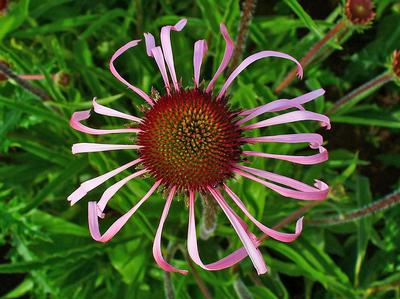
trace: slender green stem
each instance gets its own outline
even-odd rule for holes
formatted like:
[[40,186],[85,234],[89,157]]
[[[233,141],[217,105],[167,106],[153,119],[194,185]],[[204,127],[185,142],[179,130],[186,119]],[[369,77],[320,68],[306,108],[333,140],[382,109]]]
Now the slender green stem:
[[340,108],[344,105],[362,94],[382,86],[393,79],[393,77],[390,73],[386,72],[382,74],[381,74],[360,86],[349,93],[334,103],[334,105],[331,109],[327,111],[327,114],[331,114],[334,113]]
[[369,216],[377,212],[391,207],[395,205],[400,203],[400,190],[398,190],[391,194],[390,194],[379,200],[374,202],[371,204],[355,210],[343,215],[338,215],[309,221],[308,224],[317,226],[324,225],[322,226],[329,225],[336,225],[356,220]]
[[[325,44],[329,42],[335,35],[347,26],[347,21],[344,19],[338,23],[319,41],[312,47],[300,61],[301,66],[304,68],[311,62],[314,57]],[[274,92],[279,93],[291,83],[296,76],[297,72],[297,68],[293,68],[290,72],[280,84],[276,88]]]
[[258,0],[244,0],[242,8],[238,34],[234,51],[233,55],[232,62],[230,69],[231,71],[235,69],[241,61],[243,53],[245,48],[245,44],[248,36],[248,32],[253,16],[254,11]]

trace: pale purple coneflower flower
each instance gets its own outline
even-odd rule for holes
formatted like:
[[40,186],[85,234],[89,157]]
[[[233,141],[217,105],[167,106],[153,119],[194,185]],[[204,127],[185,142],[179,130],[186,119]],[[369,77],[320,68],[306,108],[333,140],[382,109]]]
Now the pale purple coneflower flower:
[[[284,242],[293,242],[302,231],[302,217],[297,222],[294,234],[279,232],[264,225],[251,215],[242,201],[227,185],[227,181],[236,175],[255,181],[286,197],[304,200],[324,200],[328,192],[328,186],[317,179],[314,187],[287,177],[247,166],[242,165],[241,161],[248,157],[256,157],[277,159],[305,165],[320,163],[327,160],[328,156],[327,150],[322,146],[323,140],[319,134],[307,133],[254,137],[244,137],[243,133],[250,130],[305,120],[319,121],[323,126],[329,129],[330,123],[327,116],[305,110],[304,104],[324,94],[324,89],[319,89],[292,99],[282,99],[248,110],[234,111],[229,107],[226,93],[233,81],[247,66],[262,58],[275,57],[291,60],[298,65],[298,76],[302,76],[303,70],[298,61],[289,55],[273,51],[261,51],[246,58],[229,76],[217,94],[214,88],[215,82],[227,67],[232,55],[234,46],[225,26],[221,24],[221,32],[226,44],[224,55],[218,69],[206,88],[202,89],[199,85],[201,64],[207,52],[207,44],[205,40],[195,41],[193,58],[194,72],[194,86],[184,89],[178,82],[175,70],[170,38],[170,31],[181,31],[186,24],[186,19],[180,21],[174,26],[164,26],[160,33],[161,46],[156,46],[154,36],[145,32],[146,49],[148,56],[153,57],[161,73],[165,86],[166,93],[156,99],[126,81],[115,69],[114,62],[122,53],[138,44],[140,40],[131,41],[116,51],[110,62],[110,70],[114,76],[146,101],[149,107],[141,118],[129,115],[104,106],[93,100],[93,111],[99,114],[121,118],[137,123],[136,127],[107,130],[89,128],[80,122],[89,118],[90,110],[77,112],[72,115],[70,123],[73,128],[84,133],[96,135],[120,133],[137,133],[137,144],[108,144],[86,143],[73,144],[72,153],[96,152],[125,149],[138,150],[138,158],[105,174],[82,183],[79,188],[68,197],[71,204],[75,204],[89,192],[112,177],[132,167],[141,165],[141,169],[129,175],[106,190],[98,202],[92,201],[88,203],[88,212],[90,233],[95,240],[106,243],[116,234],[143,203],[161,186],[169,191],[153,243],[153,255],[158,265],[164,270],[186,274],[186,270],[177,269],[164,260],[161,250],[161,234],[173,199],[177,192],[185,194],[188,198],[189,219],[188,224],[188,253],[196,264],[207,270],[221,270],[236,264],[248,255],[259,274],[267,272],[267,267],[259,249],[260,241],[249,230],[247,225],[225,200],[223,193],[227,194],[237,207],[263,232],[272,238]],[[204,264],[199,256],[196,233],[195,212],[196,196],[200,193],[210,195],[222,209],[242,242],[244,247],[214,263]],[[100,234],[98,218],[103,218],[106,204],[118,190],[131,180],[145,174],[156,181],[143,198],[129,211],[113,223],[104,234]],[[297,143],[307,143],[319,152],[310,156],[300,156],[282,155],[241,150],[243,145],[260,142]],[[266,112],[278,112],[291,108],[295,110],[268,119],[250,124],[245,123]]]

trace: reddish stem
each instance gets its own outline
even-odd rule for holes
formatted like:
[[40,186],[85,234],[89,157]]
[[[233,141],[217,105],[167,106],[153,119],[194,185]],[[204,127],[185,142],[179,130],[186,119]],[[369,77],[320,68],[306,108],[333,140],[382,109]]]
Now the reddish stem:
[[[310,63],[312,59],[319,50],[332,38],[340,31],[344,28],[346,27],[347,23],[345,19],[343,19],[332,28],[321,40],[316,43],[300,61],[300,63],[304,69],[309,63]],[[297,72],[297,68],[293,68],[290,72],[280,84],[276,87],[275,92],[279,93],[285,88],[289,85],[296,76]]]
[[385,72],[369,81],[357,88],[352,91],[334,103],[334,105],[331,109],[327,111],[327,114],[331,114],[334,113],[341,107],[357,96],[371,89],[376,88],[392,80],[393,78],[391,74]]

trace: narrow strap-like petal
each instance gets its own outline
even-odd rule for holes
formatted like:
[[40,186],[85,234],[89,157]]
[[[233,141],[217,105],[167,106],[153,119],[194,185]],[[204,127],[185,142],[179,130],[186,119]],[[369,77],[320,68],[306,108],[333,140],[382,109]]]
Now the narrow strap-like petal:
[[115,144],[108,144],[88,143],[77,143],[72,146],[72,152],[73,154],[82,153],[97,152],[108,151],[126,149],[137,149],[141,148],[141,146],[135,145]]
[[297,134],[293,134],[275,135],[271,136],[251,137],[245,137],[240,140],[244,142],[249,143],[266,142],[289,143],[309,143],[311,148],[317,148],[322,145],[323,139],[321,135],[316,133],[301,133]]
[[290,100],[286,99],[280,99],[252,109],[240,112],[240,115],[248,115],[242,119],[238,121],[238,124],[241,124],[250,120],[257,116],[267,112],[276,112],[291,108],[296,108],[300,110],[304,110],[302,105],[317,98],[325,93],[324,89],[319,89],[303,95]]
[[315,191],[300,191],[291,189],[284,187],[265,181],[254,176],[246,172],[237,169],[233,171],[242,176],[252,180],[261,184],[267,187],[281,195],[285,197],[303,200],[316,201],[320,200],[324,200],[327,196],[329,191],[329,187],[321,181],[315,179]]
[[146,52],[149,57],[153,57],[152,49],[155,48],[155,40],[154,36],[150,33],[144,33],[146,49]]
[[88,216],[89,228],[91,235],[93,239],[99,242],[106,242],[113,238],[120,230],[130,218],[137,210],[154,192],[158,187],[162,181],[157,181],[140,201],[132,208],[126,213],[114,222],[108,230],[102,235],[100,232],[98,218],[98,212],[99,208],[95,202],[88,202]]
[[142,90],[134,86],[124,79],[118,72],[115,68],[114,63],[115,60],[128,49],[136,46],[141,41],[139,40],[134,40],[129,42],[117,50],[113,55],[110,61],[110,70],[113,75],[121,82],[140,96],[147,102],[151,105],[155,104],[154,103],[152,99]]
[[226,91],[236,77],[248,66],[254,62],[260,59],[268,57],[277,57],[287,59],[292,61],[296,63],[298,67],[298,76],[301,77],[303,76],[303,70],[301,65],[296,59],[289,55],[284,53],[273,51],[262,51],[248,57],[245,59],[243,61],[230,75],[221,89],[217,97],[218,99],[222,97],[226,92]]
[[162,27],[160,35],[161,43],[163,52],[174,86],[177,91],[179,90],[179,86],[177,80],[176,74],[175,72],[174,61],[171,44],[170,33],[171,30],[176,31],[181,31],[184,27],[186,25],[187,21],[186,19],[182,19],[177,23],[173,26],[166,26]]
[[142,122],[142,119],[131,115],[127,114],[121,112],[108,107],[104,106],[100,104],[96,101],[96,97],[95,96],[92,102],[93,104],[93,108],[96,113],[99,114],[107,116],[111,116],[124,119],[130,120],[136,122]]
[[163,53],[161,47],[158,46],[158,47],[153,48],[151,51],[159,69],[163,79],[165,86],[166,89],[169,94],[170,90],[170,85],[168,76],[165,64]]
[[261,253],[253,241],[248,233],[242,225],[241,221],[238,221],[238,217],[234,214],[232,210],[227,204],[218,190],[209,187],[208,189],[218,203],[225,214],[231,223],[243,244],[251,260],[259,275],[267,272],[268,271]]
[[330,121],[328,117],[322,114],[317,113],[308,111],[294,111],[270,118],[266,120],[240,127],[244,130],[248,130],[265,127],[275,125],[294,122],[298,121],[309,120],[313,120],[321,122],[321,126],[325,127],[330,130]]
[[99,209],[98,213],[99,217],[104,217],[103,212],[108,202],[115,194],[115,193],[127,183],[131,180],[144,174],[148,172],[148,170],[144,169],[143,169],[132,174],[119,181],[108,188],[105,191],[102,195],[97,205]]
[[237,164],[236,163],[235,167],[241,170],[248,172],[252,174],[263,178],[273,182],[288,186],[291,188],[301,191],[310,192],[316,191],[317,190],[313,187],[294,179],[281,175],[264,170],[262,170],[250,167]]
[[200,78],[200,73],[202,61],[206,54],[208,49],[206,40],[200,40],[195,42],[194,49],[193,61],[194,71],[194,79],[195,87],[198,87]]
[[292,242],[297,239],[300,234],[301,234],[303,222],[303,217],[297,220],[295,232],[294,234],[287,233],[283,233],[272,229],[264,225],[254,218],[247,209],[244,204],[236,194],[224,183],[224,189],[232,199],[237,205],[252,222],[262,231],[269,236],[279,241],[284,242]]
[[298,164],[307,165],[312,165],[316,164],[321,163],[328,160],[328,152],[324,147],[320,146],[319,149],[319,153],[313,155],[307,156],[282,155],[265,153],[252,151],[244,151],[241,153],[245,156],[250,156],[275,159],[287,161]]
[[161,238],[164,224],[169,212],[170,206],[174,197],[176,189],[176,187],[173,187],[170,192],[166,201],[162,214],[158,228],[156,234],[153,245],[153,255],[156,262],[162,269],[168,272],[177,272],[186,275],[189,271],[185,270],[178,269],[166,262],[164,258],[163,257],[161,250]]
[[234,43],[232,39],[230,37],[226,27],[224,24],[220,24],[220,30],[226,44],[225,49],[224,55],[220,65],[217,70],[212,79],[209,83],[207,87],[206,92],[209,93],[213,87],[215,83],[218,78],[228,65],[232,56],[234,49]]
[[130,162],[104,174],[98,177],[94,178],[91,179],[82,183],[79,188],[72,193],[68,198],[68,202],[69,200],[71,205],[73,205],[74,204],[82,198],[90,191],[97,187],[112,177],[133,166],[141,162],[143,160],[139,159]]
[[136,133],[140,132],[140,129],[135,128],[113,129],[94,129],[86,126],[81,123],[81,121],[88,119],[90,116],[90,110],[84,110],[86,111],[82,111],[74,112],[70,120],[70,126],[76,130],[82,132],[89,134],[96,135],[112,134],[121,133]]

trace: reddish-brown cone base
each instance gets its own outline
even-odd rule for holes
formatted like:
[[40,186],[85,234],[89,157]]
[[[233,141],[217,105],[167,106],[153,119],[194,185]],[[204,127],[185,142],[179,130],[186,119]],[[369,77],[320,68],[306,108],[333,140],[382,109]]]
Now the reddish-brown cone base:
[[8,6],[8,1],[6,0],[0,0],[0,16],[5,13]]
[[139,151],[139,155],[144,165],[157,180],[161,179],[166,186],[176,186],[180,191],[191,190],[205,191],[208,186],[218,185],[231,176],[233,165],[240,160],[242,131],[239,126],[235,124],[236,113],[230,110],[225,99],[218,100],[210,94],[205,93],[198,89],[190,89],[172,93],[161,97],[145,114],[143,120],[139,127],[143,131],[138,134],[138,145],[143,146]]
[[372,0],[347,0],[346,3],[345,8],[345,12],[347,17],[353,24],[360,25],[367,25],[372,22],[375,17],[374,6]]
[[400,52],[399,50],[395,50],[393,54],[393,56],[392,67],[393,71],[398,78],[400,78]]

